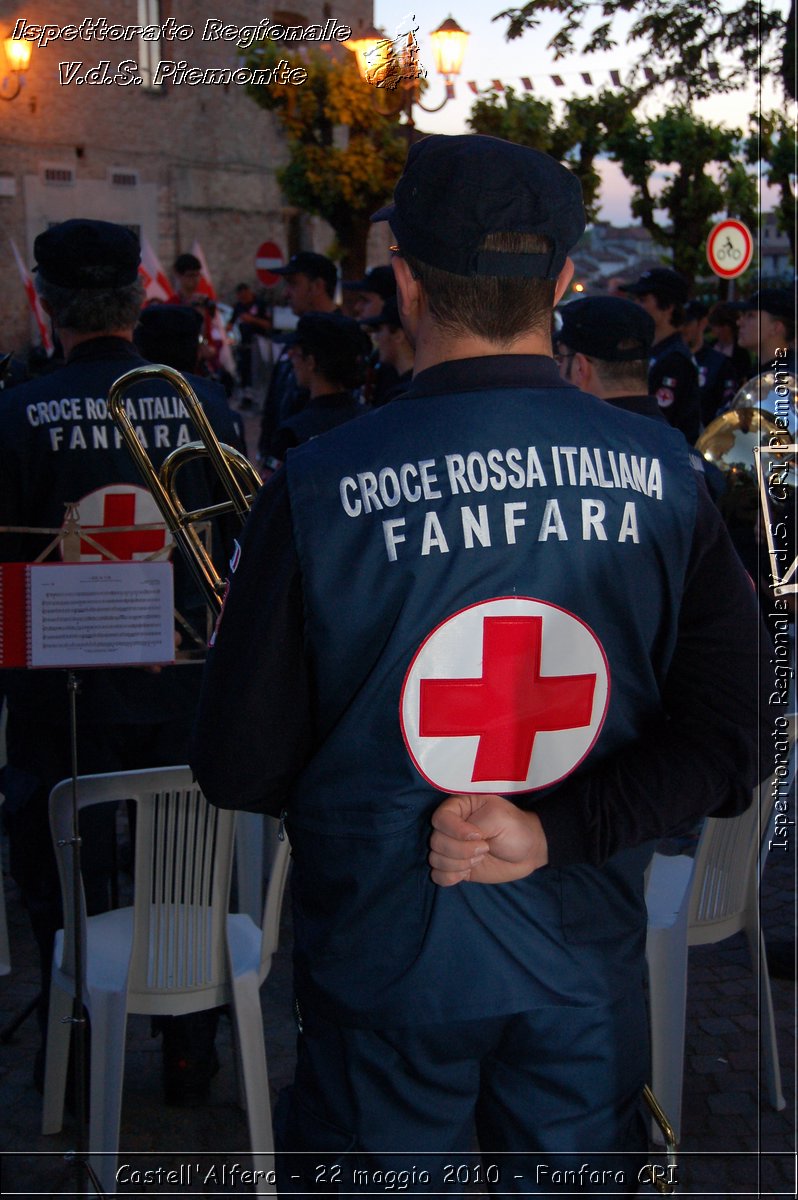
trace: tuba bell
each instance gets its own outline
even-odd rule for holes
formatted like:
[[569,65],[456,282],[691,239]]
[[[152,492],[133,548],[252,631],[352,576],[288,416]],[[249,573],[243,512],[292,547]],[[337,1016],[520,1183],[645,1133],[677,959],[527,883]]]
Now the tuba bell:
[[797,471],[796,456],[798,437],[798,389],[795,377],[787,372],[767,371],[751,379],[738,391],[729,408],[710,423],[696,442],[697,450],[723,473],[726,487],[717,504],[731,531],[749,531],[752,538],[767,543],[771,569],[770,587],[776,595],[798,590],[795,580]]
[[[221,611],[226,583],[217,570],[206,547],[194,526],[219,516],[235,514],[243,526],[261,482],[257,471],[241,452],[217,439],[196,393],[185,378],[174,368],[160,364],[150,364],[131,370],[118,378],[111,387],[108,398],[109,411],[143,478],[207,602],[216,615]],[[156,379],[166,380],[180,396],[199,438],[172,451],[157,470],[139,441],[124,402],[126,392],[138,382]],[[208,460],[228,496],[228,500],[199,509],[187,510],[180,500],[177,488],[178,475],[187,462]]]

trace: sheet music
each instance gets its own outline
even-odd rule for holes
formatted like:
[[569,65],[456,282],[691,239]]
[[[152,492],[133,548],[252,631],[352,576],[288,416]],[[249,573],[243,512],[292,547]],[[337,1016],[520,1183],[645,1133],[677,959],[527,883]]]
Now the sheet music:
[[173,575],[171,562],[123,562],[117,563],[36,565],[30,568],[30,666],[35,667],[77,667],[167,664],[174,660]]

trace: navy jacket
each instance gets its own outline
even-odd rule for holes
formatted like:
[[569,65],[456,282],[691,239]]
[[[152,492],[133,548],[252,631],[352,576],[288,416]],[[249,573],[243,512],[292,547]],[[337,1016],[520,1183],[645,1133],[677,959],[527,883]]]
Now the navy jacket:
[[[725,805],[739,811],[756,770],[757,649],[731,647],[724,639],[742,620],[755,640],[757,619],[754,597],[677,432],[601,403],[562,382],[551,360],[518,356],[442,364],[418,375],[405,399],[288,453],[287,466],[262,492],[252,513],[207,674],[191,759],[206,794],[222,806],[285,809],[293,848],[297,990],[302,999],[351,1024],[396,1024],[495,1015],[541,1005],[603,1003],[616,994],[629,970],[639,970],[645,929],[642,877],[651,839]],[[435,888],[426,863],[431,813],[446,791],[499,791],[538,811],[549,842],[550,865],[526,879],[495,887]],[[254,754],[245,755],[237,729],[256,726],[266,735]],[[710,695],[706,672],[731,681]],[[708,722],[719,741],[704,750]]]

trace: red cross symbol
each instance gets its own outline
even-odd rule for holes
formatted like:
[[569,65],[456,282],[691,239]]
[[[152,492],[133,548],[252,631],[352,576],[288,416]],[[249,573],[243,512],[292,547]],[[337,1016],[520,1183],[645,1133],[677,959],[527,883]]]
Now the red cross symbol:
[[483,618],[483,669],[481,678],[420,680],[419,734],[424,737],[480,736],[471,781],[495,780],[522,781],[527,779],[536,733],[584,727],[590,724],[597,675],[541,676],[542,616],[496,616]]
[[[132,560],[134,553],[152,553],[161,550],[165,544],[165,531],[157,529],[144,529],[125,532],[103,532],[97,529],[91,533],[92,541],[98,545],[81,540],[80,554],[96,555],[98,546],[119,560]],[[103,508],[102,525],[110,527],[135,525],[136,493],[108,493],[103,498]]]

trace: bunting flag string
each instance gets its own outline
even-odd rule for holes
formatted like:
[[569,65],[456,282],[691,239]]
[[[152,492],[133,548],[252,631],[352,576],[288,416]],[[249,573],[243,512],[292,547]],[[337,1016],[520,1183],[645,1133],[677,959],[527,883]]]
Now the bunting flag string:
[[40,343],[49,358],[54,354],[54,345],[46,315],[43,309],[31,275],[26,267],[13,238],[8,237],[30,309],[38,328]]
[[[599,86],[601,81],[596,72],[577,71],[563,74],[548,74],[535,76],[539,86],[544,86],[549,82],[556,88],[566,87],[569,81],[578,79],[587,87]],[[495,79],[484,87],[474,80],[467,81],[467,86],[474,95],[483,96],[490,92],[503,92],[515,83],[499,79]],[[612,69],[606,72],[612,85],[617,88],[623,87],[620,70]],[[519,77],[521,86],[526,93],[536,90],[531,76]],[[652,82],[656,79],[652,68],[643,68],[646,82]]]

